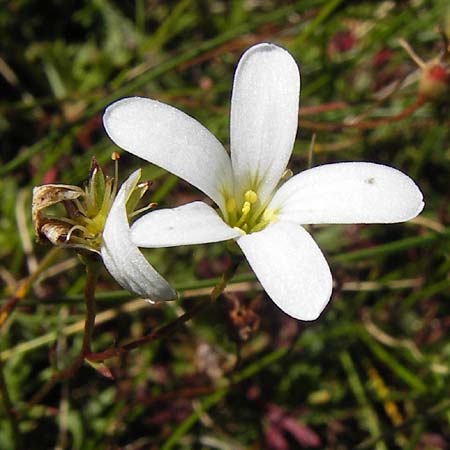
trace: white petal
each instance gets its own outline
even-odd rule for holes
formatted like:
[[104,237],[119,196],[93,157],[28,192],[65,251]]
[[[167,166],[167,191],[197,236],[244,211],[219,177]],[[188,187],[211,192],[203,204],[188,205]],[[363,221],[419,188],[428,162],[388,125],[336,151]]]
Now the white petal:
[[137,247],[131,240],[130,231],[126,210],[126,203],[131,193],[135,187],[140,177],[140,169],[131,175],[124,183],[118,193],[109,213],[104,227],[101,254],[105,265],[110,273],[122,287],[138,295],[153,301],[176,299],[176,293],[170,286],[155,270],[147,261]]
[[290,179],[277,191],[268,207],[279,211],[277,215],[280,220],[288,220],[301,224],[344,223],[394,223],[408,220],[418,215],[422,210],[424,205],[422,193],[412,179],[398,170],[387,166],[362,162],[352,162],[324,165],[307,170]]
[[263,287],[277,306],[287,314],[297,319],[306,320],[315,320],[320,314],[330,299],[332,288],[332,278],[329,267],[320,249],[307,231],[298,225],[287,222],[277,222],[258,232],[243,236],[236,241],[238,243]]
[[[252,47],[244,53],[237,67],[234,80],[231,108],[230,139],[233,170],[238,193],[256,187],[262,203],[277,185],[286,166],[292,151],[298,125],[300,77],[296,62],[287,51],[273,44],[260,44]],[[251,186],[249,180],[255,180],[259,186]]]
[[227,225],[219,216],[215,210],[203,202],[194,202],[172,209],[163,209],[154,211],[147,214],[133,224],[131,231],[133,242],[142,247],[164,247],[216,242],[228,240],[240,236],[240,233]]
[[120,100],[110,105],[105,111],[103,118],[104,127],[112,140],[120,147],[152,163],[161,167],[191,183],[213,199],[219,206],[223,208],[222,192],[225,188],[229,190],[232,185],[231,163],[228,155],[222,145],[209,131],[193,118],[175,108],[160,102],[146,98],[134,97]]

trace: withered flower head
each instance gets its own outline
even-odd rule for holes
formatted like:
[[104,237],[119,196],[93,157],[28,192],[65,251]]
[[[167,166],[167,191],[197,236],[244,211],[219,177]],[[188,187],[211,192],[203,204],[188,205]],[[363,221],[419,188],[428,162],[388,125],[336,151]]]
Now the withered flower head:
[[[117,177],[107,177],[93,156],[88,180],[83,189],[75,185],[51,184],[38,186],[33,189],[32,210],[32,218],[35,232],[39,242],[50,241],[53,245],[77,248],[99,254],[102,241],[102,234],[106,219],[117,192]],[[132,211],[138,202],[148,189],[149,183],[139,183],[133,192],[127,204],[127,210]],[[65,215],[52,215],[46,214],[45,209],[62,203],[65,209]],[[115,153],[112,158],[117,161],[119,154]]]
[[[77,186],[52,184],[35,187],[33,191],[32,216],[34,227],[39,241],[49,241],[54,245],[75,248],[79,253],[99,255],[108,271],[123,288],[152,301],[163,300],[172,300],[176,298],[176,293],[167,282],[147,261],[131,238],[129,219],[134,216],[153,207],[154,203],[135,211],[137,205],[150,186],[150,182],[139,182],[141,171],[137,170],[129,176],[118,191],[118,153],[113,153],[112,159],[116,161],[115,178],[107,177],[93,157],[88,180],[83,189]],[[46,208],[63,204],[66,213],[59,215],[46,215]]]
[[420,68],[419,77],[419,84],[418,91],[421,96],[428,100],[441,101],[447,99],[450,93],[450,47],[448,38],[446,34],[442,32],[443,50],[440,55],[428,61],[424,61],[405,40],[401,39],[399,41],[400,44],[406,51],[412,59]]

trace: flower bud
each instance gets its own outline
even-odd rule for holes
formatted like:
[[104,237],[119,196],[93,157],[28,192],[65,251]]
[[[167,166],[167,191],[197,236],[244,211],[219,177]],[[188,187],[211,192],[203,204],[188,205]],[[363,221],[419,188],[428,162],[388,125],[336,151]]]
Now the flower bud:
[[426,62],[422,60],[405,40],[401,39],[399,41],[400,45],[404,48],[411,58],[420,68],[419,85],[418,91],[419,95],[428,100],[440,100],[448,96],[450,89],[450,68],[446,61],[448,61],[449,53],[449,48],[446,36],[444,36],[444,40],[445,48],[443,53],[438,57]]
[[419,94],[429,99],[438,100],[448,95],[450,91],[450,69],[440,62],[429,62],[422,68],[419,81]]

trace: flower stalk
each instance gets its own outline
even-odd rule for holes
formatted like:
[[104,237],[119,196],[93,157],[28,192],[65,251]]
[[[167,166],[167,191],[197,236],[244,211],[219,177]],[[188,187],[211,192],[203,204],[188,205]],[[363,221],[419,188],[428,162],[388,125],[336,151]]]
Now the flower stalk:
[[101,267],[99,258],[92,256],[87,256],[79,255],[85,267],[86,275],[86,279],[84,291],[84,302],[86,307],[84,331],[82,346],[77,358],[71,363],[69,367],[61,371],[55,373],[50,379],[32,398],[29,403],[29,406],[39,403],[58,382],[72,377],[78,370],[91,352],[91,344],[93,332],[95,325],[96,308],[95,301],[95,294],[97,282]]
[[79,358],[82,360],[91,352],[91,343],[95,322],[96,311],[95,294],[97,282],[100,270],[100,263],[97,258],[83,258],[86,272],[86,279],[84,291],[84,301],[86,309],[85,323],[82,347]]

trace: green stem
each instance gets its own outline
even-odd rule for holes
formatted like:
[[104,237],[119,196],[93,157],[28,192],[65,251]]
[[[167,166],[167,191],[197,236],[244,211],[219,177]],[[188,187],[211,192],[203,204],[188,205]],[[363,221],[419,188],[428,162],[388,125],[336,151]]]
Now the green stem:
[[81,366],[86,358],[91,352],[91,341],[95,323],[96,308],[95,307],[95,292],[100,269],[100,264],[99,260],[81,256],[83,262],[86,270],[86,280],[84,292],[84,300],[86,308],[85,323],[82,347],[78,356],[68,368],[54,374],[50,380],[33,396],[29,403],[29,407],[41,401],[54,386],[60,381],[72,377]]
[[335,263],[345,263],[357,261],[374,258],[380,256],[385,256],[389,254],[395,253],[414,248],[425,246],[435,241],[441,241],[444,243],[450,236],[450,227],[446,227],[443,231],[438,233],[436,232],[429,233],[423,236],[415,236],[397,240],[386,244],[383,244],[372,247],[345,253],[341,253],[330,257],[331,261]]
[[4,410],[10,424],[14,442],[14,449],[18,449],[22,448],[22,436],[20,431],[18,422],[18,418],[14,411],[11,399],[9,393],[6,381],[4,374],[4,368],[3,363],[0,359],[0,393],[3,400]]
[[99,261],[90,259],[85,261],[86,273],[86,282],[84,292],[84,301],[86,308],[86,315],[84,332],[82,348],[80,353],[80,357],[83,361],[85,356],[91,352],[91,342],[93,331],[95,324],[96,307],[95,302],[95,293],[100,267]]
[[[349,386],[361,408],[361,413],[360,421],[362,427],[366,428],[372,437],[380,435],[380,424],[376,413],[366,394],[363,384],[361,381],[349,352],[343,350],[339,355],[341,363],[347,375]],[[373,448],[380,450],[387,450],[386,443],[380,439]]]

